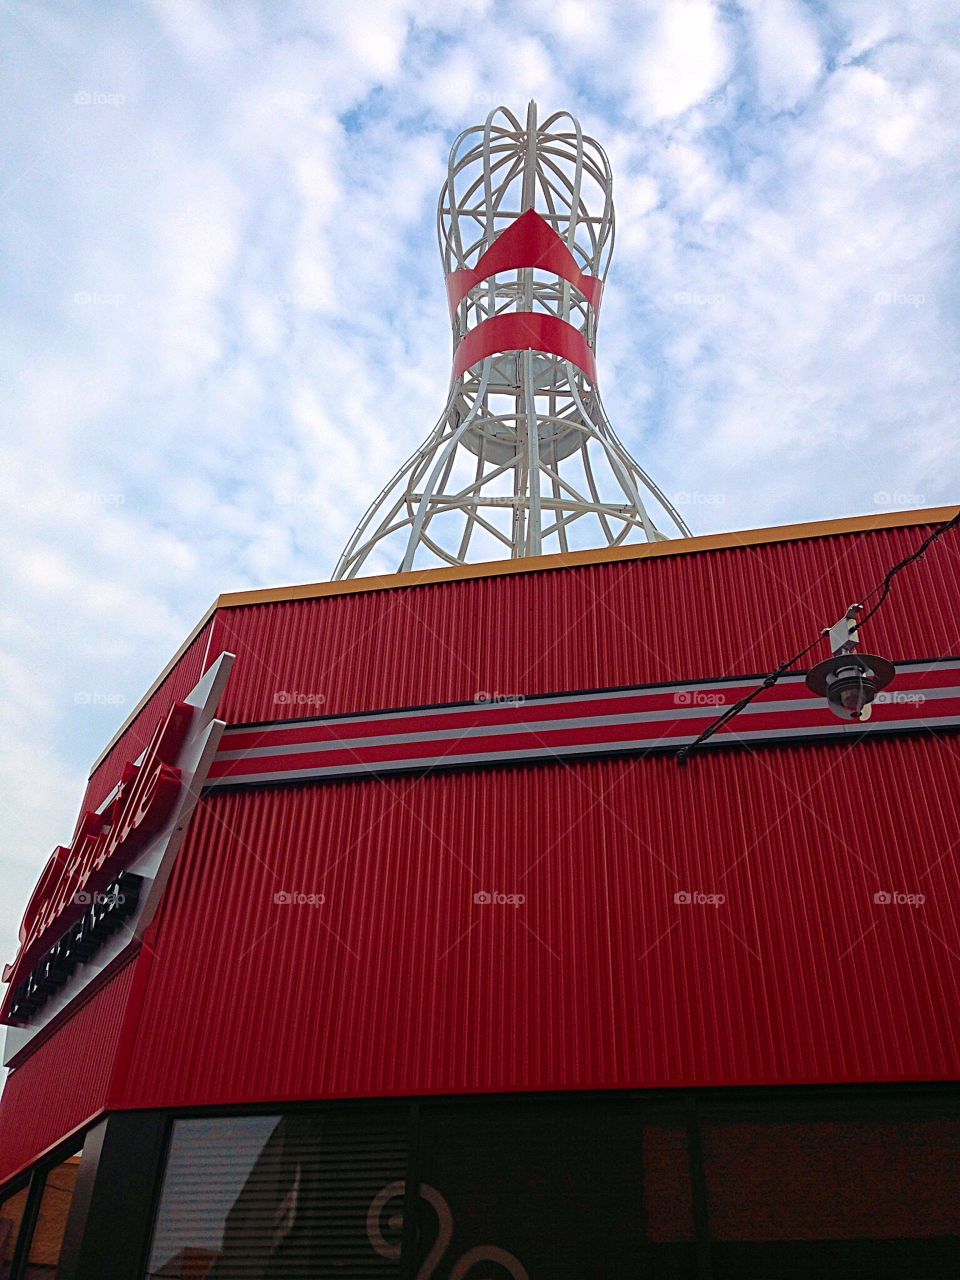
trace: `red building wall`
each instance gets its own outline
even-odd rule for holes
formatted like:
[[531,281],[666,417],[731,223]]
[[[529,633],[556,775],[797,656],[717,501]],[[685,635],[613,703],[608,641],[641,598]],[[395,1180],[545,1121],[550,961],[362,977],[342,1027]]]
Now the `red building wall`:
[[60,1031],[46,1039],[17,1069],[8,1074],[0,1106],[0,1184],[109,1106],[113,1072],[137,962],[130,961],[80,1007]]
[[[960,830],[960,767],[955,745],[931,738],[706,756],[682,769],[669,757],[475,771],[221,795],[205,800],[180,861],[154,940],[155,955],[123,1104],[136,1106],[382,1094],[952,1078],[960,1061],[960,962],[956,957],[957,866],[949,851]],[[875,904],[881,890],[925,894],[923,910]],[[683,890],[725,895],[719,907],[678,906],[673,896]],[[519,907],[474,905],[478,890],[525,895]],[[323,894],[322,906],[274,905],[275,892]],[[899,789],[902,776],[932,780],[929,787]]]
[[[222,711],[229,723],[470,700],[480,691],[522,695],[765,672],[803,647],[922,540],[923,529],[895,529],[578,567],[219,610],[210,653],[231,648],[238,656]],[[895,587],[895,604],[882,610],[870,627],[869,644],[902,659],[958,652],[958,534],[934,545],[919,568]],[[323,704],[278,705],[276,695],[285,692],[323,696]]]
[[180,658],[146,699],[118,739],[109,746],[91,773],[83,803],[83,810],[96,809],[115,786],[125,764],[136,759],[147,746],[157,723],[177,701],[183,699],[198,682],[208,664],[212,620],[203,626],[184,650]]
[[[931,736],[701,754],[683,769],[670,757],[546,764],[209,794],[199,806],[136,971],[137,995],[120,1042],[119,1009],[101,992],[102,1021],[86,1006],[11,1075],[0,1110],[0,1179],[99,1106],[147,1107],[383,1094],[956,1078],[960,1062],[956,845],[960,828],[960,743],[952,735]],[[805,644],[923,539],[922,525],[740,546],[587,565],[267,603],[224,602],[93,776],[90,797],[106,795],[154,719],[225,648],[238,655],[220,714],[231,723],[471,700],[479,694],[521,695],[764,672]],[[960,654],[960,548],[943,540],[897,582],[893,599],[870,626],[865,646],[896,661]],[[51,1088],[63,1098],[43,1132],[17,1128]],[[879,890],[925,895],[923,910],[876,905]],[[524,895],[520,907],[475,906],[478,890]],[[679,890],[725,895],[718,907],[678,906]],[[324,896],[321,906],[276,905],[282,891]]]

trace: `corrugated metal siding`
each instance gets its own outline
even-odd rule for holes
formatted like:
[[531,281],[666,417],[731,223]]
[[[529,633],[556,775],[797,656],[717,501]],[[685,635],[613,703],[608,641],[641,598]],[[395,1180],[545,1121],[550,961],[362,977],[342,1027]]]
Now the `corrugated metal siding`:
[[[956,1078],[960,1069],[956,844],[960,815],[957,739],[942,737],[699,757],[684,772],[669,758],[534,766],[240,793],[202,802],[156,921],[156,957],[143,981],[143,1010],[111,1103],[138,1106],[373,1094],[765,1082]],[[918,544],[925,530],[910,528],[218,612],[210,655],[229,647],[239,654],[222,713],[231,722],[472,699],[478,693],[525,694],[758,672],[791,654]],[[125,970],[11,1077],[0,1113],[0,1177],[104,1105],[131,969]],[[957,547],[940,544],[902,578],[866,638],[868,647],[898,660],[959,653]],[[140,749],[135,736],[198,680],[207,646],[206,628],[94,774],[88,804],[96,804]],[[879,889],[926,894],[922,909],[875,905]],[[478,889],[525,894],[523,907],[474,906]],[[721,908],[676,905],[679,889],[727,895]],[[273,905],[274,892],[323,893],[323,907]]]
[[[482,578],[393,591],[221,610],[217,619],[217,646],[239,654],[224,701],[224,714],[232,723],[473,699],[478,692],[531,694],[765,671],[794,653],[881,579],[889,567],[917,547],[927,530],[908,528],[487,579]],[[960,648],[956,599],[958,534],[951,545],[939,543],[894,586],[896,604],[883,609],[869,630],[869,647],[899,658],[937,656]]]
[[[401,1093],[956,1078],[960,1065],[960,975],[956,846],[960,820],[960,753],[955,740],[929,738],[705,755],[684,769],[668,758],[518,768],[210,796],[198,813],[158,919],[155,960],[128,1078],[127,1105],[157,1105]],[[877,905],[873,895],[885,890],[926,895],[923,907]],[[721,906],[678,905],[674,893],[695,890],[727,897]],[[526,895],[520,907],[474,904],[479,890]],[[325,895],[323,906],[274,905],[277,891]]]
[[110,1083],[125,1009],[135,970],[135,960],[126,964],[115,976],[82,1005],[75,1015],[7,1077],[0,1105],[0,1183],[107,1105]]
[[144,706],[131,725],[112,746],[90,778],[82,807],[84,811],[96,808],[109,793],[118,780],[123,766],[136,758],[148,744],[158,721],[166,714],[175,702],[185,697],[195,686],[203,672],[208,639],[213,622],[212,618],[195,638],[178,663]]

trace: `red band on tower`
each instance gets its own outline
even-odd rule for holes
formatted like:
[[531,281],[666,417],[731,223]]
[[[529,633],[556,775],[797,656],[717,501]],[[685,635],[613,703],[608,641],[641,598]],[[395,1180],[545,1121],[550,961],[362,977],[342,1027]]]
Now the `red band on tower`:
[[529,209],[507,228],[482,255],[474,268],[457,270],[449,274],[446,282],[451,315],[471,288],[499,272],[520,269],[539,269],[557,274],[582,292],[595,309],[599,308],[603,286],[601,280],[580,270],[571,252],[559,236],[535,210]]
[[467,333],[455,351],[452,375],[455,379],[486,356],[514,350],[534,350],[558,356],[574,363],[593,383],[597,380],[594,354],[584,335],[575,327],[555,316],[532,312],[513,312],[489,318]]

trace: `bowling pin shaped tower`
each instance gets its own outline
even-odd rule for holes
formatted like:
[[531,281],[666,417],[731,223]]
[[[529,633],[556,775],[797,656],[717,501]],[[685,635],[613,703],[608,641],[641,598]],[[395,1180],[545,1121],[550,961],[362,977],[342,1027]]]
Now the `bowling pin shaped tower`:
[[446,407],[434,430],[371,505],[342,554],[334,577],[528,556],[690,535],[688,528],[664,494],[626,451],[608,422],[598,392],[595,359],[597,322],[614,238],[611,168],[603,150],[568,113],[555,113],[538,126],[536,103],[530,103],[524,125],[504,106],[491,111],[484,124],[467,130],[454,142],[438,208],[438,234],[445,271],[453,335],[452,381]]

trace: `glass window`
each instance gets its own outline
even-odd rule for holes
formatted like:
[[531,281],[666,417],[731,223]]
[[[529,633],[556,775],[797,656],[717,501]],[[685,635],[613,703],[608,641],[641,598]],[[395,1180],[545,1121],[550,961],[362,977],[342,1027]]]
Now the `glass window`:
[[58,1273],[67,1221],[75,1189],[81,1154],[77,1152],[50,1169],[45,1174],[37,1219],[33,1229],[23,1280],[40,1280],[47,1277],[55,1277]]
[[378,1110],[334,1109],[276,1116],[178,1120],[174,1126],[148,1266],[147,1277],[186,1280],[314,1280],[326,1276],[349,1276],[362,1280],[399,1275],[400,1214],[392,1212],[381,1230],[370,1228],[370,1208],[406,1176],[407,1108]]
[[925,1280],[960,1275],[960,1121],[950,1116],[906,1116],[889,1097],[868,1112],[809,1103],[806,1113],[788,1110],[727,1113],[705,1109],[702,1137],[715,1280],[815,1276],[820,1280],[849,1280],[850,1275]]
[[553,1099],[531,1102],[474,1101],[423,1106],[420,1149],[421,1176],[418,1265],[426,1276],[469,1275],[563,1280],[603,1280],[634,1275],[655,1275],[663,1280],[694,1275],[694,1246],[687,1146],[682,1130],[645,1118],[643,1105],[635,1101],[595,1099],[578,1101]]
[[27,1201],[28,1187],[23,1188],[4,1199],[0,1204],[0,1280],[9,1280],[13,1255],[21,1222]]
[[[696,1218],[710,1229],[696,1241],[685,1098],[620,1097],[438,1100],[420,1102],[413,1146],[410,1107],[405,1104],[322,1107],[278,1115],[178,1120],[173,1129],[147,1274],[151,1280],[320,1280],[328,1276],[368,1278],[399,1276],[403,1248],[404,1275],[485,1280],[611,1280],[634,1275],[683,1280],[696,1274],[697,1250],[710,1253],[715,1280],[851,1280],[936,1280],[960,1276],[960,1115],[957,1108],[881,1090],[868,1099],[811,1093],[700,1098],[698,1106],[705,1194]],[[418,1196],[406,1196],[408,1161],[417,1170]],[[404,1221],[408,1199],[416,1205],[415,1220]]]

